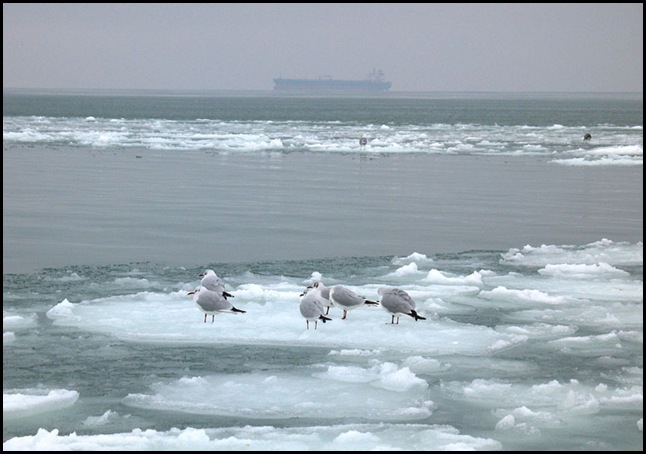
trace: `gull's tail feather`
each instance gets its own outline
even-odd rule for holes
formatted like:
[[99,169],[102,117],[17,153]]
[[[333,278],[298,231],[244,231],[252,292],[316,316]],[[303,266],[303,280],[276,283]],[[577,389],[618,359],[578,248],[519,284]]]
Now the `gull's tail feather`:
[[411,312],[409,315],[415,319],[415,321],[420,320],[426,320],[426,318],[419,315],[417,313],[415,310],[411,310]]

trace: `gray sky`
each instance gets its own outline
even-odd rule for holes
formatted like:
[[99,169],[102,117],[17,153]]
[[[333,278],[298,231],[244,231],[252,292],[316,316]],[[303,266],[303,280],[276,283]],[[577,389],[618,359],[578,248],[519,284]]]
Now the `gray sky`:
[[42,88],[272,90],[274,77],[315,78],[326,75],[341,79],[362,79],[374,68],[381,68],[393,85],[391,91],[544,91],[643,92],[643,3],[583,4],[432,4],[385,3],[225,4],[55,4],[3,4],[3,87]]

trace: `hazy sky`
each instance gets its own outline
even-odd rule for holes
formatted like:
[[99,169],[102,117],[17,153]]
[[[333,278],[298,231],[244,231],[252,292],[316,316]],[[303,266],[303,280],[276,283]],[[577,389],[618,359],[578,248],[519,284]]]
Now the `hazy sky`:
[[393,85],[391,91],[643,91],[643,3],[581,4],[479,4],[339,3],[123,4],[3,3],[3,87],[46,88],[272,90],[274,77],[315,78],[326,75],[342,79],[362,79],[374,68],[381,68]]

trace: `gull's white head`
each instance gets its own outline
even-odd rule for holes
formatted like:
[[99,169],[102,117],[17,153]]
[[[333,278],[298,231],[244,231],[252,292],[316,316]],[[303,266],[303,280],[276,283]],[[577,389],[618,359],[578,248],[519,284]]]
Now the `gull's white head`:
[[216,274],[214,270],[210,269],[206,269],[206,270],[198,276],[203,277],[209,275],[214,275]]

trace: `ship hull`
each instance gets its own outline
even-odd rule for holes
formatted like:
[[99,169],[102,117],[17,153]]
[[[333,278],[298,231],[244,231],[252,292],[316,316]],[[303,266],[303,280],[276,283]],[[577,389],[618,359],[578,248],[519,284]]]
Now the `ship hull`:
[[391,82],[383,81],[361,80],[345,80],[323,79],[290,79],[278,78],[274,80],[274,91],[281,92],[301,92],[305,93],[340,92],[387,92],[391,87]]

